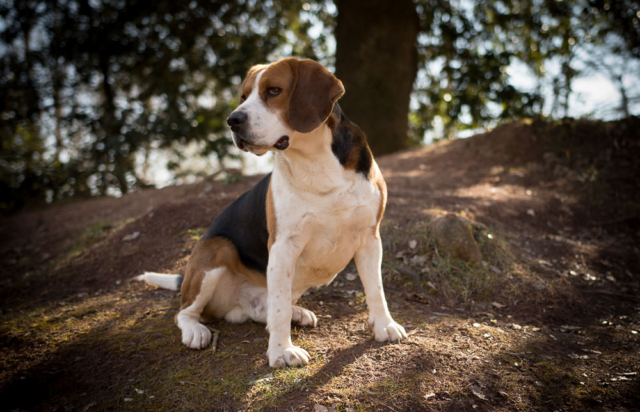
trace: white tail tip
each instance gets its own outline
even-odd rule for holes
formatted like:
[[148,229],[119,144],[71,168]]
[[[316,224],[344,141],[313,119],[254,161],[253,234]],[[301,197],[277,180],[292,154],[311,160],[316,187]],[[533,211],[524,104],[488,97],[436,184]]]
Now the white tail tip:
[[163,289],[166,289],[175,291],[179,291],[181,287],[183,276],[176,274],[163,274],[152,272],[145,272],[144,274],[134,277],[134,280],[143,281],[151,285],[153,285]]

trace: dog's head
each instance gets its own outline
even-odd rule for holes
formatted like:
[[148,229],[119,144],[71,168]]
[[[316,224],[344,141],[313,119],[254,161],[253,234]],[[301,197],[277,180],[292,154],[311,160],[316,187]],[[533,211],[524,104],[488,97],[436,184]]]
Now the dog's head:
[[344,88],[341,82],[323,66],[313,60],[305,59],[287,58],[269,65],[258,65],[251,68],[240,88],[240,104],[228,117],[227,122],[231,129],[236,146],[242,150],[261,155],[270,150],[286,150],[294,133],[309,133],[323,124],[331,114],[334,104],[344,93]]

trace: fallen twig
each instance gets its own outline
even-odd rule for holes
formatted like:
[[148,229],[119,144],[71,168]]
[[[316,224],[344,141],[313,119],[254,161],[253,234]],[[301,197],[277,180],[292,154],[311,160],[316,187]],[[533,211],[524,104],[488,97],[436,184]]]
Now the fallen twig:
[[214,334],[212,344],[212,354],[215,354],[217,349],[217,345],[219,337],[220,332],[219,331],[214,329]]

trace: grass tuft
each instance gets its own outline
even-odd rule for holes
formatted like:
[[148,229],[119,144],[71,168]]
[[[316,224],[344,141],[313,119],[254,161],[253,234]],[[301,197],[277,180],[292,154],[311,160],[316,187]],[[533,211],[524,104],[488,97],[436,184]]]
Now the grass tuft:
[[[483,256],[482,263],[470,263],[450,258],[440,253],[437,244],[430,234],[428,221],[414,221],[401,228],[389,223],[383,226],[383,239],[387,239],[383,264],[387,278],[398,278],[410,282],[395,270],[400,266],[406,267],[417,273],[422,287],[430,294],[441,296],[447,300],[468,302],[488,300],[503,277],[511,270],[514,260],[507,241],[500,235],[482,225],[474,225],[474,236]],[[415,248],[411,247],[415,241]]]

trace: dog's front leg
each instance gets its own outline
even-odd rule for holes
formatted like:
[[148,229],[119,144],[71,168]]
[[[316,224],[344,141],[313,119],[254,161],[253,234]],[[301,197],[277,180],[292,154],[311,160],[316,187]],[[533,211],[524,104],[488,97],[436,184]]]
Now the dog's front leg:
[[306,350],[293,345],[291,339],[292,301],[292,286],[296,262],[301,251],[292,240],[274,243],[270,251],[267,273],[267,287],[268,291],[267,300],[267,328],[270,334],[267,354],[270,367],[298,366],[309,363],[310,355]]
[[367,304],[369,309],[369,325],[373,328],[376,341],[396,341],[408,337],[403,327],[394,321],[389,312],[385,298],[382,281],[381,271],[382,253],[382,245],[380,237],[371,235],[366,239],[364,244],[361,249],[356,252],[355,257],[355,262],[365,291]]

